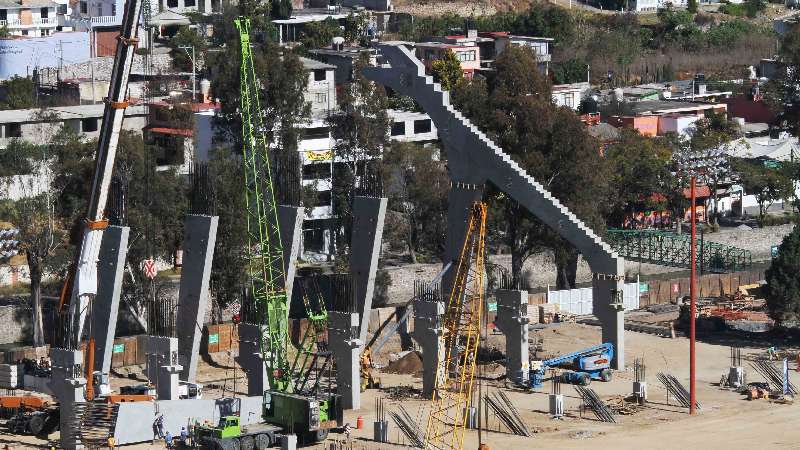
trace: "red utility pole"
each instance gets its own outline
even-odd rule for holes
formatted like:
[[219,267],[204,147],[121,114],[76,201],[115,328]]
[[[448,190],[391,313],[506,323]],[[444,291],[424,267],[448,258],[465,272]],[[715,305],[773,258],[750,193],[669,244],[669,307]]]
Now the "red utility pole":
[[696,328],[695,324],[696,320],[696,224],[696,179],[693,175],[691,178],[691,210],[690,214],[691,220],[691,236],[690,241],[691,263],[690,288],[690,414],[695,414],[696,397],[695,380],[695,339]]

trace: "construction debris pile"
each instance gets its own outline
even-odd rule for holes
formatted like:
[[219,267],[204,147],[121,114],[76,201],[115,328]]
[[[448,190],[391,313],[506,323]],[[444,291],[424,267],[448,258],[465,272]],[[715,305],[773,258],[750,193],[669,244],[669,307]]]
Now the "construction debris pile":
[[[697,326],[699,330],[716,331],[734,330],[748,332],[766,332],[773,328],[774,322],[766,312],[766,300],[750,294],[750,292],[755,292],[759,285],[742,286],[733,294],[715,298],[703,298],[698,301],[697,308]],[[689,305],[685,303],[681,308],[679,323],[682,328],[688,328],[689,316]]]

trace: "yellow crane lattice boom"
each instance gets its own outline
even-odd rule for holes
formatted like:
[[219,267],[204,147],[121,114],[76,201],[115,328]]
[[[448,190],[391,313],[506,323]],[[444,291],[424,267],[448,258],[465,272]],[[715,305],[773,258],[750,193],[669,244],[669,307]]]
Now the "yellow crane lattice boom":
[[480,337],[481,317],[484,300],[484,268],[485,246],[486,204],[477,201],[472,208],[453,286],[443,318],[445,355],[438,365],[435,388],[425,434],[424,449],[462,449],[467,419],[466,413],[471,403],[477,353]]

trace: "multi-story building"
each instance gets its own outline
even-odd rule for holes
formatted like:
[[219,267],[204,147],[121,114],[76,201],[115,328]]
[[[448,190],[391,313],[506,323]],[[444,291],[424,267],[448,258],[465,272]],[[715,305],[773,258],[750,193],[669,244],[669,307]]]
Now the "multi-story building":
[[336,108],[336,97],[335,66],[328,64],[310,58],[300,57],[303,63],[305,68],[309,72],[305,94],[306,101],[310,104],[311,110],[311,115],[314,117],[327,116],[330,112]]
[[421,60],[427,71],[430,71],[434,61],[442,59],[447,51],[453,51],[460,62],[461,68],[466,78],[470,79],[476,70],[480,69],[481,65],[480,47],[473,41],[460,44],[454,44],[439,42],[427,42],[415,44],[417,58]]
[[59,25],[58,13],[61,6],[50,0],[5,0],[0,3],[0,25],[6,28],[10,34],[17,36],[47,36],[53,33]]

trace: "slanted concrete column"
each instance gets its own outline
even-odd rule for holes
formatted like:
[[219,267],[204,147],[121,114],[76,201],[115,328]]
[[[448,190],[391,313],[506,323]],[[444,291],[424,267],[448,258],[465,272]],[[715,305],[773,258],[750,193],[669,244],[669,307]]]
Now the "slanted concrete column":
[[625,366],[624,327],[624,311],[622,303],[622,295],[624,283],[622,276],[594,273],[592,282],[593,290],[593,313],[600,320],[602,329],[602,342],[611,342],[614,347],[614,356],[612,362],[612,368],[618,370],[624,370]]
[[341,395],[344,409],[360,409],[360,355],[364,342],[358,339],[359,319],[359,313],[331,311],[328,314],[328,345],[336,364],[337,393]]
[[442,288],[445,298],[449,298],[452,289],[452,285],[461,251],[463,247],[472,205],[477,201],[481,200],[483,193],[483,185],[472,184],[452,181],[448,195],[447,232],[444,259],[444,265],[452,261],[453,265],[442,278]]
[[178,354],[179,342],[177,338],[167,337],[149,336],[146,345],[147,367],[147,375],[149,380],[155,384],[157,396],[159,400],[179,400],[179,394],[178,389],[179,383],[179,377],[182,371],[183,367],[178,364]]
[[387,202],[387,198],[382,198],[355,196],[352,204],[353,220],[350,254],[350,273],[352,277],[355,293],[355,301],[361,321],[358,337],[362,342],[366,342],[369,321],[374,293],[375,276],[377,271]]
[[185,232],[183,246],[183,262],[176,320],[176,332],[179,339],[179,362],[183,367],[182,378],[187,381],[195,382],[204,319],[209,301],[209,285],[218,221],[218,217],[202,215],[187,215],[185,222]]
[[130,227],[110,226],[104,231],[101,243],[98,266],[98,292],[92,304],[91,325],[91,333],[95,340],[95,362],[93,370],[107,374],[110,370],[111,360],[119,307]]
[[79,431],[75,426],[76,404],[85,402],[85,392],[86,380],[83,373],[83,355],[82,351],[51,348],[52,373],[50,387],[59,403],[61,447],[66,450],[74,450],[82,447],[77,442]]
[[444,303],[416,300],[414,304],[414,324],[413,337],[421,348],[423,364],[423,396],[429,397],[433,394],[436,384],[437,370],[440,362],[444,360],[445,350],[442,326],[441,322],[444,311]]
[[283,250],[283,268],[285,272],[286,291],[288,301],[291,301],[296,269],[296,263],[300,250],[300,246],[302,235],[302,226],[304,215],[304,208],[284,205],[278,205],[277,212]]
[[262,358],[260,343],[261,325],[242,323],[238,325],[239,339],[239,355],[235,358],[237,363],[241,366],[246,376],[248,384],[248,396],[258,396],[263,394],[269,387],[265,363]]
[[529,378],[529,354],[528,331],[529,318],[528,313],[528,294],[524,291],[500,289],[496,291],[497,307],[497,314],[495,323],[506,338],[507,378],[516,383],[526,385]]

